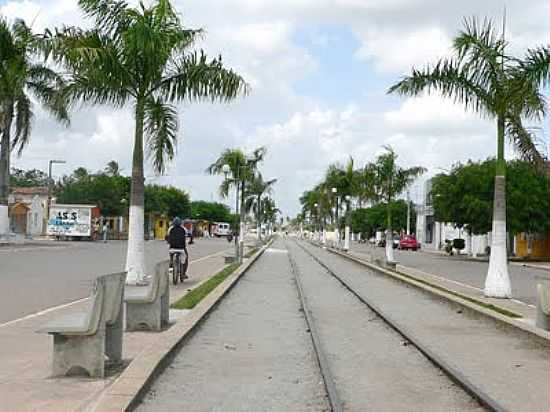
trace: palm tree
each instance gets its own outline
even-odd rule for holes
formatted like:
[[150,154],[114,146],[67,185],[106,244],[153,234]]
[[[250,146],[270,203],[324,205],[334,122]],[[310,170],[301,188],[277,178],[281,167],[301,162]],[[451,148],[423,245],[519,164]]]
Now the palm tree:
[[398,156],[390,146],[385,146],[386,152],[380,155],[375,161],[377,185],[380,189],[380,194],[383,201],[387,203],[386,251],[386,262],[390,263],[394,262],[393,247],[393,234],[392,223],[391,202],[395,200],[416,178],[425,172],[425,168],[418,166],[405,169],[398,166],[396,162]]
[[523,119],[539,119],[545,114],[546,108],[545,101],[538,88],[540,81],[548,82],[550,70],[550,57],[547,49],[529,50],[523,60],[511,56],[506,52],[507,44],[504,38],[504,33],[500,36],[494,28],[490,20],[484,20],[481,24],[474,18],[464,21],[464,28],[453,41],[454,58],[444,59],[422,70],[413,69],[412,74],[404,78],[389,89],[389,93],[397,93],[402,95],[415,96],[425,92],[435,92],[464,105],[467,110],[472,110],[484,117],[495,119],[497,127],[497,160],[494,193],[492,243],[489,267],[485,285],[485,295],[491,297],[511,297],[511,288],[507,265],[505,181],[506,164],[504,154],[504,144],[505,136],[509,138],[522,157],[542,168],[547,165],[547,161],[538,151],[532,135],[523,125]]
[[37,51],[41,38],[33,33],[23,20],[17,20],[10,26],[5,19],[0,18],[0,172],[0,238],[7,236],[9,231],[8,201],[9,191],[10,159],[11,154],[15,149],[20,156],[30,140],[33,116],[33,105],[30,96],[34,97],[45,109],[59,121],[68,125],[69,119],[62,93],[64,82],[62,77],[57,72],[36,61]]
[[57,61],[64,64],[73,75],[68,95],[71,99],[97,104],[110,104],[120,108],[131,102],[134,111],[135,131],[132,164],[132,180],[130,201],[129,234],[126,267],[128,273],[127,282],[131,284],[142,282],[145,274],[144,239],[144,142],[156,172],[163,173],[168,162],[174,158],[177,141],[178,121],[176,103],[184,101],[210,100],[229,101],[246,92],[246,85],[241,76],[224,67],[220,57],[209,61],[204,53],[189,51],[203,31],[185,29],[169,0],[155,0],[149,7],[140,2],[138,7],[131,7],[125,2],[114,0],[79,0],[79,4],[85,15],[93,20],[95,29],[85,31],[75,28],[66,28],[50,36],[50,46],[48,50]]
[[262,209],[264,210],[264,221],[267,225],[267,231],[268,237],[272,232],[272,227],[275,222],[276,224],[276,215],[281,211],[277,208],[273,199],[266,197],[263,201]]
[[258,172],[248,185],[246,197],[245,210],[249,213],[252,209],[256,209],[257,235],[258,239],[261,240],[261,231],[262,209],[262,196],[265,194],[271,194],[275,183],[276,183],[278,179],[264,180],[262,174]]
[[105,168],[105,174],[112,177],[119,176],[121,170],[117,161],[113,160],[109,162],[108,162]]

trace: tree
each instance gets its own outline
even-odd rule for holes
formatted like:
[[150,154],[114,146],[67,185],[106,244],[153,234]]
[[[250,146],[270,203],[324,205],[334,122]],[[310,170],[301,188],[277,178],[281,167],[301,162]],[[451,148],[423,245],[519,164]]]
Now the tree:
[[[351,224],[354,232],[363,233],[367,238],[374,236],[377,231],[384,230],[387,220],[387,213],[388,205],[384,203],[379,203],[371,207],[356,209],[351,214]],[[391,203],[392,226],[403,232],[407,225],[407,205],[406,201],[400,199]],[[411,213],[411,227],[414,232],[415,226],[415,215],[414,210]]]
[[418,166],[405,169],[398,166],[396,162],[398,156],[390,146],[385,146],[386,152],[377,157],[375,164],[376,173],[375,177],[381,198],[387,205],[387,213],[386,218],[387,222],[386,229],[386,262],[394,262],[393,247],[392,207],[390,207],[395,199],[419,176],[425,172],[425,168]]
[[[443,222],[452,223],[457,227],[466,229],[470,234],[484,234],[491,230],[491,211],[493,207],[493,200],[492,195],[494,191],[495,159],[490,159],[483,162],[469,162],[465,164],[456,164],[448,174],[440,174],[432,179],[432,193],[436,219]],[[507,232],[511,234],[523,233],[532,234],[550,231],[550,216],[547,212],[550,207],[550,181],[541,175],[528,163],[524,161],[516,160],[507,163],[506,191],[508,195],[507,208]]]
[[261,240],[262,202],[262,195],[272,193],[272,188],[278,179],[274,179],[265,181],[260,173],[258,171],[247,187],[247,195],[246,193],[247,200],[245,206],[246,211],[248,212],[254,209],[256,210],[257,232],[257,237]]
[[0,238],[7,236],[9,230],[8,201],[10,181],[10,158],[12,151],[16,151],[20,156],[30,140],[33,116],[33,104],[31,96],[43,106],[57,120],[65,124],[69,124],[69,119],[62,93],[64,82],[61,76],[52,69],[36,61],[37,51],[41,38],[33,33],[23,20],[17,20],[10,26],[4,18],[0,17]]
[[128,247],[126,266],[128,273],[127,282],[131,284],[140,283],[145,275],[144,236],[144,142],[156,172],[163,173],[168,162],[174,158],[177,139],[178,121],[175,103],[205,99],[224,101],[229,101],[246,92],[246,86],[241,76],[223,66],[221,57],[209,61],[203,52],[188,52],[203,31],[186,29],[182,25],[180,19],[169,0],[154,0],[149,7],[140,2],[139,7],[131,7],[125,1],[109,0],[79,0],[79,5],[85,15],[93,20],[94,29],[84,31],[76,28],[68,28],[47,34],[50,41],[48,51],[55,60],[68,68],[72,76],[67,95],[72,101],[81,101],[96,104],[110,104],[120,108],[131,102],[134,111],[135,129],[132,163],[132,181],[130,201],[130,217]]
[[221,203],[201,201],[192,201],[191,204],[191,217],[194,219],[202,219],[207,220],[213,222],[230,222],[232,218],[229,207]]
[[42,171],[37,169],[28,170],[24,170],[16,168],[11,168],[10,180],[9,187],[44,187],[48,185],[48,175]]
[[109,176],[119,176],[121,170],[117,161],[113,160],[109,162],[105,168],[105,173]]
[[175,217],[186,218],[191,215],[191,208],[188,194],[180,189],[173,187],[168,187],[157,185],[147,185],[145,188],[144,204],[145,208],[145,213],[158,213],[168,217],[171,219]]
[[539,91],[539,83],[550,81],[550,51],[546,48],[528,50],[523,60],[508,55],[504,33],[500,36],[489,19],[480,24],[476,18],[464,21],[464,28],[454,40],[453,45],[455,56],[450,59],[444,59],[422,70],[413,69],[412,74],[404,78],[389,89],[389,93],[397,93],[403,95],[415,96],[425,92],[434,92],[463,104],[466,109],[496,120],[497,128],[497,153],[492,231],[493,237],[489,267],[484,292],[487,297],[511,297],[511,288],[507,265],[506,236],[506,207],[504,141],[506,136],[510,139],[522,157],[536,165],[541,170],[548,170],[548,162],[538,151],[532,135],[523,125],[523,119],[538,119],[546,113],[545,101]]

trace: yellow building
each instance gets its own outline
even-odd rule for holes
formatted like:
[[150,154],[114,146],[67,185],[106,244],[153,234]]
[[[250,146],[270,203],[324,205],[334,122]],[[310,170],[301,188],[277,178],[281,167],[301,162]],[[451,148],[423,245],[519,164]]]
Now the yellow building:
[[550,233],[542,234],[534,234],[530,236],[524,232],[520,234],[516,235],[516,256],[519,257],[542,258],[550,258]]
[[170,223],[167,217],[160,215],[156,215],[158,216],[154,216],[154,231],[155,239],[160,240],[164,240],[166,236]]

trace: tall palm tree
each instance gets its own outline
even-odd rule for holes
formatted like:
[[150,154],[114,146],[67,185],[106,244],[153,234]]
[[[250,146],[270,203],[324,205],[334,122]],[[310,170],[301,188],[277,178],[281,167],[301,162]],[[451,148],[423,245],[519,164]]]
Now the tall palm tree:
[[424,167],[417,166],[409,168],[403,168],[397,165],[396,161],[398,156],[390,146],[385,146],[386,152],[380,155],[375,161],[377,185],[380,189],[381,199],[387,203],[386,249],[386,261],[389,263],[394,262],[393,247],[393,234],[392,221],[391,202],[395,200],[415,179],[426,171]]
[[64,83],[63,78],[52,69],[37,61],[40,37],[32,33],[31,29],[21,20],[17,20],[11,25],[4,19],[0,17],[0,197],[0,238],[7,236],[9,232],[8,199],[9,193],[10,158],[12,151],[16,150],[20,156],[30,140],[33,117],[33,104],[30,96],[34,97],[54,118],[66,125],[70,122],[62,94]]
[[278,179],[264,180],[262,174],[258,172],[249,184],[247,190],[245,206],[245,210],[249,212],[254,209],[256,210],[257,233],[257,238],[261,241],[262,206],[262,197],[266,194],[271,194],[275,183],[276,183]]
[[112,177],[119,176],[121,170],[119,165],[117,161],[113,160],[109,161],[111,162],[108,162],[105,168],[105,174]]
[[472,110],[484,117],[496,120],[497,132],[497,158],[493,212],[493,222],[491,252],[489,267],[485,285],[485,295],[491,297],[511,297],[511,286],[508,272],[506,238],[506,207],[505,178],[506,166],[504,154],[505,137],[509,138],[521,156],[541,168],[547,166],[547,161],[538,151],[532,135],[523,125],[523,119],[539,119],[546,113],[546,103],[538,88],[540,81],[548,81],[550,70],[550,60],[547,49],[529,50],[524,60],[508,55],[504,32],[499,36],[491,21],[486,19],[481,24],[476,18],[464,20],[464,28],[455,38],[453,44],[454,58],[441,60],[432,66],[427,66],[424,70],[413,69],[412,74],[404,78],[389,89],[389,93],[397,93],[402,95],[415,96],[425,92],[435,92],[464,105],[467,110]]
[[126,268],[128,272],[127,283],[141,283],[145,274],[144,236],[144,143],[155,170],[159,173],[163,172],[168,161],[173,159],[177,142],[178,121],[176,103],[206,99],[213,101],[229,101],[246,92],[246,85],[241,76],[224,67],[220,57],[209,61],[204,53],[190,50],[203,31],[185,29],[169,0],[154,0],[149,7],[141,3],[135,8],[123,1],[113,0],[79,0],[79,6],[87,17],[93,20],[94,29],[85,31],[75,28],[66,28],[50,36],[51,41],[49,51],[56,60],[68,67],[73,76],[68,95],[71,99],[97,104],[110,104],[120,108],[130,103],[134,111],[135,131],[132,164],[129,235]]

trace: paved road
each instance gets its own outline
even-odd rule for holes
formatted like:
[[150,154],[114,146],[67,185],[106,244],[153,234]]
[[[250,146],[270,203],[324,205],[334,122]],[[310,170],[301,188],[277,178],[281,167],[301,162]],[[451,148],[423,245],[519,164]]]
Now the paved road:
[[328,407],[322,379],[319,372],[305,320],[301,311],[298,297],[286,252],[281,241],[277,241],[250,270],[184,346],[173,362],[157,380],[138,410],[145,411],[328,411]]
[[[395,259],[402,265],[418,269],[422,271],[447,278],[479,288],[483,290],[488,267],[488,262],[467,260],[465,257],[452,257],[442,254],[437,254],[425,252],[399,251],[395,250]],[[509,270],[512,286],[512,292],[514,298],[533,305],[536,303],[535,288],[535,277],[537,274],[550,275],[548,270],[520,266],[512,262],[509,266]],[[373,254],[378,257],[384,257],[384,249],[379,247],[373,247],[369,245],[353,243],[352,250],[354,251]]]
[[[89,296],[92,281],[99,275],[123,270],[126,253],[126,242],[112,241],[106,244],[98,242],[68,242],[56,247],[4,247],[0,249],[0,298],[2,310],[0,312],[0,324],[43,310]],[[195,259],[227,249],[231,246],[224,239],[199,239],[189,248],[191,259]],[[150,270],[157,261],[167,258],[167,248],[164,241],[151,241],[146,243],[146,260]]]

